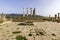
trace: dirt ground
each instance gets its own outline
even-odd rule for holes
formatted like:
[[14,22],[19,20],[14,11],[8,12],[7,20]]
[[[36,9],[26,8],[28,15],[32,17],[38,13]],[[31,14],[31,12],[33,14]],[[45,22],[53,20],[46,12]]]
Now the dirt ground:
[[[55,22],[51,22],[45,21],[47,22],[36,22],[32,23],[35,24],[33,26],[25,25],[26,26],[22,25],[17,25],[20,23],[22,22],[6,22],[0,25],[0,40],[16,40],[16,36],[19,35],[25,36],[28,40],[60,40],[60,23]],[[15,31],[20,31],[22,33],[15,34],[11,33]],[[33,36],[29,36],[30,32],[32,35]],[[43,34],[40,33],[40,35],[39,32],[42,32]],[[38,32],[38,35],[35,34],[37,34]]]

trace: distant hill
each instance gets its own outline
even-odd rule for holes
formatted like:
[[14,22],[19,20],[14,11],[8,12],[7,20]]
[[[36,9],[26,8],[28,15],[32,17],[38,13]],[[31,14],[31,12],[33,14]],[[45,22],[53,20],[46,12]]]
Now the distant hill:
[[[14,16],[18,16],[18,17],[23,15],[21,14],[6,14],[6,16],[11,16],[9,17]],[[38,17],[42,17],[44,16],[36,15]],[[29,14],[29,16],[30,16],[30,15]]]
[[13,16],[13,17],[16,16],[22,16],[22,14],[7,14],[5,15],[10,17]]
[[24,20],[28,20],[26,19],[31,20],[48,20],[49,22],[50,18],[48,17],[37,15],[35,17],[31,17],[30,15],[27,17],[23,18],[23,17],[20,19],[18,19],[18,18],[22,16],[22,14],[6,14],[6,17],[11,18],[12,17],[16,17],[17,19],[16,19],[12,18],[15,20],[21,20],[21,19]]

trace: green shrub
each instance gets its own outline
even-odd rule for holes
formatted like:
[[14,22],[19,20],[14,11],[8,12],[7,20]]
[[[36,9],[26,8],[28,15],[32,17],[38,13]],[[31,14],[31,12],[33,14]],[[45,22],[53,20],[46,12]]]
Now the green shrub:
[[16,38],[16,40],[27,40],[26,37],[24,37],[20,35],[19,34]]
[[29,35],[30,36],[32,36],[31,32]]
[[39,32],[40,35],[44,35],[44,33],[43,32]]
[[57,35],[53,34],[51,35],[55,36]]
[[20,33],[20,31],[19,31],[16,31],[11,33],[16,34]]
[[38,32],[36,35],[40,36],[39,35]]
[[21,24],[17,24],[20,25],[25,25],[25,23],[19,23]]

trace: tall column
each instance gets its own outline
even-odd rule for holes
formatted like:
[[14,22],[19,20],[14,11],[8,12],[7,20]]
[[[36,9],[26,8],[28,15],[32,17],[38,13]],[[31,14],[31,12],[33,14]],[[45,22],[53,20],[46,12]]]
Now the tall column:
[[25,17],[24,7],[23,10],[23,17]]
[[58,13],[58,18],[59,20],[59,15],[60,13]]
[[49,19],[51,16],[52,15],[49,15]]
[[4,13],[2,13],[1,15],[1,19],[3,22]]
[[0,15],[0,22],[1,20],[1,13]]
[[28,16],[28,7],[27,9],[27,18]]
[[30,8],[30,14],[32,17],[32,8]]
[[55,13],[55,18],[56,20],[57,16]]
[[33,10],[33,17],[35,17],[35,7]]

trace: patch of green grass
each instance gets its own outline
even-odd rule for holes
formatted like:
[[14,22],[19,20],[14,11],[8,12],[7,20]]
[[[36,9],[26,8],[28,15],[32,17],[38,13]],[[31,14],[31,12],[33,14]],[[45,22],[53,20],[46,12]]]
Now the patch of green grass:
[[8,25],[5,27],[10,27]]
[[17,29],[19,29],[18,27]]
[[54,40],[58,40],[56,39],[51,39]]
[[16,38],[16,40],[27,40],[26,37],[24,37],[20,35],[19,34]]
[[16,32],[11,32],[14,34],[22,33],[19,31],[14,31]]
[[0,23],[3,23],[3,21],[0,21]]

